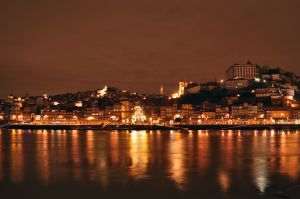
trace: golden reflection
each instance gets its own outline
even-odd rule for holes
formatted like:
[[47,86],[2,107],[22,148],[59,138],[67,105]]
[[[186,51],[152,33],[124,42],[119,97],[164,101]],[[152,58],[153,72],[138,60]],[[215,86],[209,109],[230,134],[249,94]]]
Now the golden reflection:
[[[81,168],[80,170],[81,160],[81,156],[80,152],[81,152],[79,141],[79,133],[77,132],[72,132],[71,135],[71,158],[73,166],[73,176],[75,180],[79,181],[82,179],[82,175],[83,175]],[[64,135],[67,133],[63,131],[62,135],[63,134]]]
[[94,163],[95,165],[95,156],[94,139],[94,132],[90,130],[86,132],[86,146],[87,152],[86,150],[87,155],[88,163],[93,165]]
[[[235,162],[234,164],[233,162],[233,169],[235,169],[235,173],[236,173],[239,180],[244,180],[243,175],[244,170],[243,172],[244,163],[242,158],[237,158],[235,157],[243,156],[244,150],[248,147],[244,147],[244,142],[243,144],[244,139],[250,139],[246,137],[246,133],[239,132],[237,138],[236,136],[233,140],[233,153],[236,154],[232,157]],[[253,133],[252,136],[253,138]]]
[[146,177],[147,169],[147,165],[149,160],[148,141],[148,134],[144,131],[132,131],[130,134],[130,148],[131,166],[129,172],[129,174],[135,178],[136,179],[141,179]]
[[279,153],[280,161],[279,166],[280,164],[280,173],[287,175],[291,180],[297,180],[299,177],[300,168],[299,159],[299,142],[300,138],[299,133],[290,134],[290,132],[286,132],[288,133],[280,136],[280,149]]
[[[51,145],[51,149],[49,153],[50,157],[49,158],[49,162],[50,160],[52,164],[54,162],[52,161],[56,161],[60,164],[68,164],[69,160],[69,147],[67,144],[67,138],[66,134],[62,134],[61,131],[57,130],[51,130],[50,133],[51,143],[49,144],[49,148]],[[57,167],[57,173],[59,174],[59,178],[66,178],[70,177],[68,175],[67,168],[64,167],[64,168]],[[54,175],[55,176],[51,176],[51,178],[58,177]],[[53,149],[52,147],[53,145]]]
[[24,160],[23,141],[23,135],[16,132],[17,131],[13,129],[11,135],[10,155],[11,161],[10,173],[10,177],[12,182],[22,182],[24,175]]
[[262,132],[264,133],[262,135],[266,137],[267,135],[267,131],[266,130]]
[[97,161],[97,177],[98,177],[100,181],[100,185],[104,190],[109,184],[109,174],[108,169],[109,171],[109,165],[108,165],[106,149],[107,145],[107,141],[106,137],[102,136],[99,136],[97,140],[97,155],[96,153]]
[[269,184],[270,183],[268,177],[268,173],[267,162],[265,158],[255,158],[254,161],[253,170],[254,168],[253,174],[254,172],[254,181],[257,187],[262,194],[263,192],[264,194],[265,190]]
[[198,134],[198,138],[199,142],[197,146],[198,148],[197,165],[199,169],[199,171],[202,175],[206,174],[206,171],[208,167],[210,158],[210,152],[209,137],[204,133],[200,131]]
[[[88,131],[79,135],[79,131],[47,131],[43,130],[33,131],[30,135],[19,130],[9,130],[8,137],[0,129],[0,183],[6,176],[5,170],[11,182],[23,182],[28,175],[25,171],[33,169],[25,165],[30,165],[33,161],[29,157],[34,157],[33,162],[37,164],[32,171],[41,183],[51,183],[55,179],[98,182],[104,190],[116,178],[124,183],[128,183],[127,178],[141,180],[151,175],[152,169],[157,169],[174,182],[180,190],[187,190],[187,185],[191,182],[208,178],[214,181],[215,185],[225,192],[233,189],[235,184],[251,176],[252,182],[260,193],[264,193],[271,182],[271,174],[278,173],[285,176],[291,181],[297,182],[300,173],[299,148],[300,132],[280,131],[225,131],[196,131],[185,133],[160,131],[160,133],[156,132],[137,131],[101,133],[94,131]],[[8,138],[7,147],[2,144]],[[30,154],[33,150],[35,154]],[[9,157],[4,157],[5,153]],[[4,161],[9,161],[5,165]],[[7,164],[7,168],[2,168]],[[26,145],[29,140],[30,144]]]
[[[93,131],[90,130],[86,132],[86,155],[88,163],[88,165],[95,165],[96,163],[95,148],[95,144],[94,139],[95,136]],[[90,181],[95,181],[96,178],[95,173],[95,172],[90,171],[87,175],[88,175]],[[74,131],[73,132],[74,134]],[[77,131],[76,132],[77,134]]]
[[37,155],[37,161],[36,159],[37,164],[38,176],[41,181],[45,183],[48,183],[50,179],[50,175],[49,156],[49,145],[48,134],[45,130],[43,133],[39,132],[37,134],[38,144],[36,145]]
[[185,155],[185,150],[184,135],[180,133],[175,133],[171,135],[171,142],[169,146],[169,160],[170,162],[169,171],[171,174],[171,179],[174,180],[178,188],[182,190],[184,189],[184,185],[186,174]]
[[110,148],[111,158],[112,164],[117,166],[119,163],[119,136],[117,132],[111,132],[110,137]]
[[227,137],[223,138],[221,144],[221,149],[220,153],[221,153],[222,162],[226,162],[223,165],[223,166],[226,170],[230,170],[232,168],[233,158],[234,150],[233,139],[237,139],[236,138],[232,136],[232,132],[228,132],[227,135]]
[[271,130],[271,137],[274,137],[275,135],[275,130]]
[[223,192],[227,192],[230,186],[230,179],[229,175],[227,171],[222,170],[220,171],[219,171],[218,175],[218,179],[222,190]]
[[[227,192],[230,186],[231,182],[230,176],[229,173],[233,166],[233,162],[234,146],[233,139],[237,139],[237,137],[234,137],[231,130],[226,132],[223,133],[225,134],[221,137],[220,144],[220,149],[219,154],[220,152],[220,158],[222,163],[220,166],[219,164],[220,170],[218,173],[218,176],[219,182],[223,192]],[[240,133],[242,132],[237,132]]]
[[58,142],[60,147],[67,147],[67,135],[60,130],[56,130],[55,132],[54,130],[54,134],[58,137]]
[[253,141],[253,157],[254,155],[253,163],[252,168],[253,166],[253,179],[256,186],[261,193],[264,193],[266,188],[270,184],[269,179],[268,163],[267,160],[269,154],[268,153],[267,139],[264,136],[264,134],[267,132],[263,132],[263,133],[263,137],[255,137]]

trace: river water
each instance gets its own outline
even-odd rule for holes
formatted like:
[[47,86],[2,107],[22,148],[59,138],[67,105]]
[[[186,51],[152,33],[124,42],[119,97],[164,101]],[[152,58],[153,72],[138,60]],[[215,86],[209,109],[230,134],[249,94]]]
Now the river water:
[[31,130],[2,130],[0,132],[0,198],[53,198],[57,199],[65,198],[177,198],[300,198],[300,131],[189,131],[185,132],[169,131],[93,131]]

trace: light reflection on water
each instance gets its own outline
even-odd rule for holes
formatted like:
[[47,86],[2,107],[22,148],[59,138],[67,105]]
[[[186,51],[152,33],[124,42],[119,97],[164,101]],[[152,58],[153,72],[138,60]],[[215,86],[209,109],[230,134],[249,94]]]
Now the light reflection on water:
[[184,185],[185,181],[187,165],[186,166],[187,160],[186,154],[188,153],[187,149],[189,145],[188,146],[187,140],[182,138],[185,135],[177,133],[172,133],[171,136],[171,140],[172,144],[169,144],[169,149],[167,153],[168,155],[169,153],[169,169],[170,177],[176,184],[179,189],[184,189]]
[[122,187],[130,186],[131,181],[142,182],[146,180],[150,182],[163,181],[173,184],[178,191],[188,192],[203,188],[226,194],[239,189],[248,189],[252,191],[255,186],[257,194],[264,194],[271,185],[282,184],[281,180],[286,183],[286,187],[299,184],[300,158],[300,133],[296,131],[193,131],[182,133],[171,131],[110,131],[67,131],[39,130],[35,131],[9,130],[0,130],[0,184],[32,182],[49,185],[63,182],[96,183],[104,190],[110,187]]

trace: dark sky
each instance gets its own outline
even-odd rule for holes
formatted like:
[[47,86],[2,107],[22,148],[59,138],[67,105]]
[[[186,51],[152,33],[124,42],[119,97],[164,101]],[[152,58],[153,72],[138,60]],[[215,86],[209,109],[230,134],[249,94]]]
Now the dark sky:
[[175,89],[180,79],[201,82],[212,80],[222,77],[226,68],[233,63],[242,63],[249,59],[258,64],[267,64],[293,71],[300,75],[300,0],[162,0],[4,0],[0,0],[0,96],[4,97],[11,93],[18,95],[28,93],[33,95],[45,93],[50,94],[100,88],[106,84],[124,89],[134,90],[140,92],[158,92],[161,83],[168,92]]

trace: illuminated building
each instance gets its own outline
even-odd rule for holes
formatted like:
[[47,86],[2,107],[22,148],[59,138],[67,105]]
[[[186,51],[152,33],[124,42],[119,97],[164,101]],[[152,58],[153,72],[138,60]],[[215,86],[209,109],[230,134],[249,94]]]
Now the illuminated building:
[[184,89],[187,87],[188,83],[186,82],[180,81],[179,84],[179,88],[178,92],[179,96],[183,95],[184,93]]
[[108,88],[105,84],[105,87],[102,89],[97,91],[97,97],[102,97],[106,95],[107,91],[107,87]]
[[226,81],[225,84],[225,88],[228,89],[236,89],[243,88],[249,86],[249,80],[245,79],[230,79]]
[[129,120],[132,116],[134,107],[134,103],[132,101],[126,100],[121,100],[120,104],[122,105],[120,106],[121,112],[121,119],[123,123],[125,123],[129,122]]
[[203,111],[201,115],[201,118],[204,119],[212,119],[216,117],[216,113],[212,111]]
[[243,79],[250,80],[254,79],[258,76],[259,72],[259,68],[257,65],[253,64],[249,61],[245,64],[233,64],[230,68],[226,70],[226,76],[227,80],[232,79]]
[[10,110],[9,119],[12,121],[18,121],[19,119],[18,115],[19,116],[22,114],[21,109],[21,107],[19,106],[14,105],[12,106],[11,106]]
[[146,118],[146,115],[145,117],[143,109],[139,106],[135,106],[134,108],[134,112],[132,116],[132,122],[134,123],[145,122]]
[[27,106],[23,108],[23,122],[31,122],[35,117],[35,115],[30,107]]
[[234,64],[227,69],[226,72],[226,78],[225,87],[228,89],[237,89],[247,87],[249,84],[249,80],[252,80],[257,78],[259,74],[259,68],[257,65],[253,64],[249,61],[245,64]]
[[189,85],[188,84],[187,82],[180,81],[179,83],[179,87],[177,92],[172,94],[171,93],[171,98],[178,98],[184,94],[184,92],[185,88]]
[[218,106],[215,110],[216,118],[229,118],[230,112],[229,107],[223,107]]
[[258,106],[253,106],[246,103],[242,106],[232,106],[231,109],[231,117],[234,118],[254,118],[258,116]]
[[266,112],[267,118],[278,119],[287,119],[291,118],[292,114],[293,113],[289,110],[284,108],[269,108]]
[[268,97],[273,96],[280,95],[278,88],[270,87],[266,87],[268,88],[259,88],[255,90],[255,93],[256,97]]
[[173,117],[177,112],[177,104],[172,104],[174,105],[166,106],[160,106],[159,109],[160,114],[159,115],[161,119],[168,120],[172,119]]
[[74,105],[77,107],[82,107],[83,105],[82,101],[77,101],[77,103],[76,101]]
[[84,112],[84,118],[91,118],[91,117],[98,120],[99,119],[103,119],[104,117],[104,111],[102,110],[97,109],[99,108],[87,108]]

